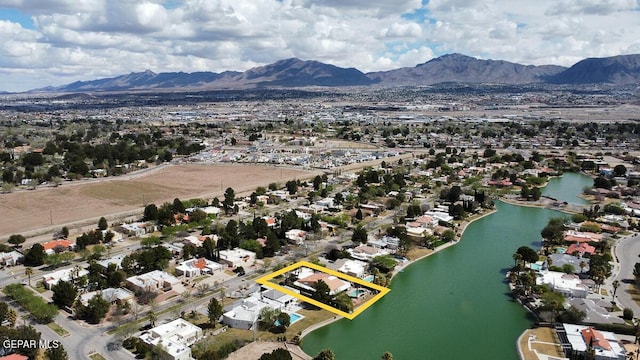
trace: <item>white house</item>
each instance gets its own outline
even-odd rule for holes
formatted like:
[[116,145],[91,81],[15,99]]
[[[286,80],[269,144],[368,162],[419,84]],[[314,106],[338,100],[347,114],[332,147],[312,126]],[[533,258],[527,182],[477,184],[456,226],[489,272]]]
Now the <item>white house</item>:
[[135,298],[135,294],[127,289],[121,288],[109,288],[101,290],[88,292],[80,295],[80,300],[83,304],[87,305],[88,301],[97,295],[99,295],[105,300],[111,304],[116,303],[123,303],[131,301]]
[[219,261],[233,268],[240,266],[244,267],[253,265],[256,260],[256,255],[254,252],[239,248],[236,248],[231,250],[221,250],[219,253],[220,256]]
[[356,260],[346,260],[342,266],[337,270],[348,275],[359,278],[364,278],[366,271],[367,265],[365,262]]
[[233,328],[247,329],[251,329],[260,312],[263,308],[268,307],[278,310],[284,310],[291,304],[297,301],[293,296],[280,292],[274,289],[267,289],[263,291],[255,292],[247,298],[239,301],[225,308],[222,318],[223,323]]
[[190,346],[199,340],[203,336],[203,332],[201,328],[181,318],[179,318],[168,323],[157,326],[140,334],[139,339],[149,345],[157,348],[160,353],[160,359],[165,360],[190,360],[192,359]]
[[63,269],[47,274],[42,277],[43,284],[46,289],[51,289],[52,286],[57,285],[60,280],[67,282],[71,281],[72,279],[76,279],[89,274],[87,270],[83,268],[66,268],[68,269]]
[[599,331],[591,327],[579,325],[568,324],[564,323],[562,326],[572,350],[582,353],[586,353],[589,347],[592,347],[595,353],[595,359],[600,360],[617,359],[622,360],[626,359],[626,352],[624,348],[617,339],[614,333],[605,331]]
[[589,292],[589,285],[584,283],[576,274],[567,274],[562,272],[544,271],[540,273],[535,282],[539,285],[548,285],[553,291],[561,294],[566,297],[586,298]]
[[127,278],[125,282],[130,289],[136,292],[149,291],[168,291],[181,284],[180,280],[172,275],[166,272],[158,270],[156,270],[143,274]]
[[0,265],[3,266],[14,266],[18,264],[24,258],[23,254],[15,250],[7,253],[0,253]]
[[290,229],[292,230],[288,230],[285,234],[286,239],[287,239],[295,244],[300,245],[302,245],[306,239],[306,237],[307,233],[305,231],[298,229]]
[[203,274],[212,274],[217,271],[223,271],[223,265],[217,263],[204,258],[199,258],[197,259],[191,259],[184,261],[175,268],[177,275],[183,275],[186,277],[194,277],[199,276]]
[[387,255],[390,253],[387,250],[366,245],[361,245],[355,248],[347,250],[353,258],[358,260],[369,261],[378,256]]

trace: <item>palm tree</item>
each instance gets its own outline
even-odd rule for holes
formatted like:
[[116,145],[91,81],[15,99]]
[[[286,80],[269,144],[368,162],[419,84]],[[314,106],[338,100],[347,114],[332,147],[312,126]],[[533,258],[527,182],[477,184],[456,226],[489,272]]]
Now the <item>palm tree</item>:
[[618,288],[620,284],[618,280],[614,280],[612,283],[613,289],[614,287],[613,297],[612,297],[615,302],[615,297],[617,289]]
[[157,315],[154,310],[150,310],[148,314],[149,320],[151,327],[155,327],[155,322],[158,320]]
[[513,255],[514,263],[514,267],[517,267],[519,263],[522,259],[522,255],[518,253],[514,253]]
[[383,360],[393,360],[393,356],[391,352],[387,352],[383,353],[383,354],[381,358]]
[[29,276],[28,277],[28,283],[30,287],[31,285],[30,280],[31,276],[33,273],[33,269],[30,267],[26,267],[25,270],[25,275]]
[[15,327],[15,326],[17,322],[17,313],[14,309],[10,308],[9,308],[7,312],[6,318],[9,323],[11,328]]
[[587,265],[586,263],[584,260],[580,262],[579,264],[580,270],[581,268],[581,272],[582,274],[584,269]]
[[547,268],[550,269],[552,265],[553,261],[550,257],[547,257],[546,260],[547,264]]

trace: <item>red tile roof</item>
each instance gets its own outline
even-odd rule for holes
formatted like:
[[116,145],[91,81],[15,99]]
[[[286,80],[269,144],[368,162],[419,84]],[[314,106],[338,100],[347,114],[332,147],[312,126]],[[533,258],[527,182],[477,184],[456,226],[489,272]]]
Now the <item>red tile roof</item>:
[[611,350],[611,346],[607,339],[605,339],[603,335],[598,331],[590,327],[581,331],[584,340],[587,345],[595,348],[601,348],[607,350]]
[[66,248],[72,247],[73,243],[69,240],[65,240],[63,239],[61,240],[50,241],[42,244],[45,250],[49,250],[59,246]]

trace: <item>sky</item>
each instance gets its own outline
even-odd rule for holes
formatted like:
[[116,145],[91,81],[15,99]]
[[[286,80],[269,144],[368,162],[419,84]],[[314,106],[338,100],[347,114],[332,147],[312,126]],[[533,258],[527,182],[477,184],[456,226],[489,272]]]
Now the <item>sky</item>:
[[601,57],[640,53],[640,0],[216,0],[0,0],[0,90],[17,92],[48,86],[57,86],[80,80],[90,80],[149,70],[156,72],[241,71],[291,57],[322,62],[342,67],[354,67],[365,72],[411,67],[447,53],[460,53],[482,59],[494,59],[534,65],[551,64],[569,66],[586,57]]

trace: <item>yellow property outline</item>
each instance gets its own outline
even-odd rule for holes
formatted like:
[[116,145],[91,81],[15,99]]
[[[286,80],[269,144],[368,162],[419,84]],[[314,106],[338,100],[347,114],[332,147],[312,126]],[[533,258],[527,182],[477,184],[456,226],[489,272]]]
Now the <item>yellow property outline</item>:
[[[390,291],[390,289],[366,281],[331,269],[305,261],[299,261],[299,262],[272,273],[259,278],[254,281],[267,287],[272,288],[301,300],[351,320],[361,313],[374,303],[379,300]],[[361,305],[351,313],[345,312],[331,306],[295,292],[270,281],[269,280],[301,267],[306,267],[335,276],[344,280],[364,286],[379,291],[374,297]]]

